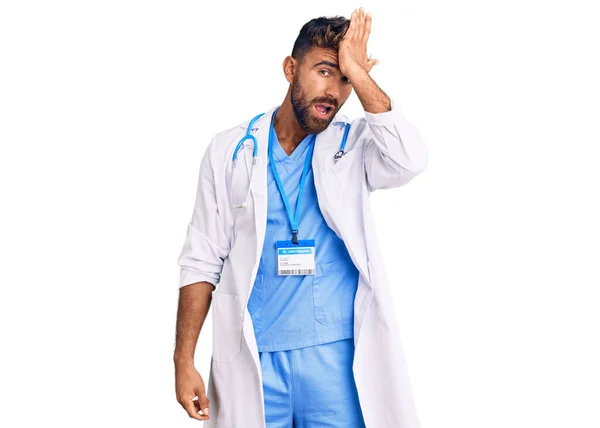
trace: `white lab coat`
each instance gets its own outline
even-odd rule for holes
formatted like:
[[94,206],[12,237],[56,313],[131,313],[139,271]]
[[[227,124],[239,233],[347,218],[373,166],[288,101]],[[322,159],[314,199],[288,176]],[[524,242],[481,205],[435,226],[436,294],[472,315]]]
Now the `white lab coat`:
[[[354,334],[355,352],[353,370],[362,411],[367,428],[419,428],[419,423],[414,406],[391,295],[379,247],[368,195],[376,189],[394,188],[405,184],[427,167],[427,150],[417,128],[410,124],[392,98],[392,111],[376,114],[365,112],[365,117],[352,120],[344,157],[336,162],[334,156],[340,146],[347,118],[339,112],[326,130],[317,135],[312,162],[312,167],[319,205],[326,222],[344,242],[360,274],[354,307]],[[258,141],[258,158],[251,184],[247,208],[232,210],[229,206],[233,149],[246,132],[249,120],[215,136],[203,156],[193,217],[188,227],[186,240],[178,262],[181,268],[180,286],[206,280],[218,285],[212,296],[213,346],[207,392],[210,403],[210,418],[206,423],[206,428],[265,428],[261,367],[252,322],[247,305],[259,264],[267,222],[267,154],[269,127],[274,107],[255,123],[253,132]],[[233,199],[236,204],[244,200],[248,187],[247,167],[251,166],[252,144],[247,139],[233,178]]]

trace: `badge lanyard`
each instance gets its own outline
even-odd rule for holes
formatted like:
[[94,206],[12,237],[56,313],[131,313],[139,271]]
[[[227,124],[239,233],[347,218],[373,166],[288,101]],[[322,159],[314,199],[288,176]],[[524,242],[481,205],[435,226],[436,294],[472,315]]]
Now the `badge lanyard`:
[[291,207],[284,188],[277,170],[272,151],[275,138],[274,119],[277,112],[276,110],[271,121],[269,136],[268,152],[271,168],[280,194],[288,215],[292,231],[292,240],[276,241],[277,263],[277,276],[300,275],[314,275],[316,271],[315,258],[315,239],[303,240],[298,240],[298,232],[302,199],[305,188],[305,183],[311,164],[316,137],[314,134],[310,137],[309,145],[300,182],[296,206],[295,215],[292,215]]
[[[316,135],[312,134],[309,144],[308,152],[306,157],[299,187],[299,191],[296,205],[295,216],[292,215],[290,204],[276,167],[272,151],[275,137],[274,122],[272,119],[271,123],[268,144],[268,152],[272,171],[289,218],[292,230],[292,243],[298,246],[298,230],[300,218],[300,209],[305,186],[306,177],[311,166],[312,155],[314,148],[316,137]],[[277,110],[273,115],[274,120]]]

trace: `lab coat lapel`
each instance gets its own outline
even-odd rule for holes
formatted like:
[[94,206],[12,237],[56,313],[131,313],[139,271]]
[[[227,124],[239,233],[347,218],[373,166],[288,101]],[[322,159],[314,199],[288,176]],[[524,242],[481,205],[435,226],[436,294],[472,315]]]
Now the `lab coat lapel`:
[[328,128],[317,136],[312,163],[314,178],[320,209],[328,225],[345,243],[350,255],[359,271],[370,281],[367,254],[365,244],[364,230],[351,230],[344,225],[344,220],[347,216],[344,212],[344,193],[339,180],[333,169],[334,161],[334,156],[340,148],[344,132],[345,121],[338,122],[334,119]]
[[267,178],[268,140],[272,115],[277,107],[273,107],[268,111],[255,123],[256,131],[255,135],[257,139],[258,145],[257,163],[250,187],[250,192],[253,202],[252,206],[255,222],[256,239],[255,262],[253,273],[253,279],[256,274],[260,260],[266,230],[268,194],[267,187]]

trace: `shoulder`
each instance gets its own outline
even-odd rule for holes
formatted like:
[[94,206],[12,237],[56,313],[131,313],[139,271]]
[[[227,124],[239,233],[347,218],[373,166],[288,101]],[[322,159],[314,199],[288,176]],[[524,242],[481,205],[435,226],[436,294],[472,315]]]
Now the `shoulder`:
[[223,131],[219,132],[212,137],[209,148],[210,152],[227,151],[230,145],[235,143],[245,135],[246,130],[250,120],[247,120]]
[[350,119],[345,115],[338,113],[332,121],[331,125],[334,129],[334,133],[345,132],[346,128],[348,128],[351,135],[355,135],[363,131],[367,125],[366,117],[358,117],[354,119]]
[[230,160],[232,159],[233,153],[236,147],[246,134],[250,125],[252,133],[256,136],[256,131],[268,113],[262,113],[251,117],[246,120],[213,135],[206,149],[205,155],[210,163],[213,169],[217,170],[225,165],[228,165]]
[[[242,138],[247,134],[249,126],[251,126],[250,130],[253,135],[268,115],[268,111],[256,115],[230,128],[220,132],[214,135],[211,142],[211,149],[217,151],[221,150],[227,152],[233,149]],[[270,109],[271,113],[274,109]]]
[[360,145],[365,136],[365,132],[368,132],[368,124],[366,119],[364,116],[351,119],[340,113],[338,113],[331,122],[330,126],[331,138],[342,141],[345,135],[347,139],[346,150],[349,150]]
[[227,129],[214,134],[206,150],[207,156],[211,159],[214,164],[230,158],[237,144],[246,134],[248,126],[253,119],[254,118],[249,118],[249,119],[235,125]]
[[351,125],[352,133],[358,132],[360,133],[365,130],[369,130],[371,126],[380,127],[392,128],[396,126],[404,126],[407,122],[403,112],[393,96],[389,96],[391,105],[391,109],[389,111],[378,113],[372,113],[365,111],[363,116],[350,120],[344,115],[339,114],[334,118],[334,122],[337,120]]

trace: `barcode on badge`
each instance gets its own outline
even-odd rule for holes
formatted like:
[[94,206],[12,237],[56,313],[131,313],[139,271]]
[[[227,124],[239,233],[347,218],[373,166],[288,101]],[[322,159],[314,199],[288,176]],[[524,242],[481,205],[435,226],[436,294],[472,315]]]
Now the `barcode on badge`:
[[304,275],[313,274],[315,273],[315,269],[300,269],[296,270],[282,270],[280,271],[280,275]]

